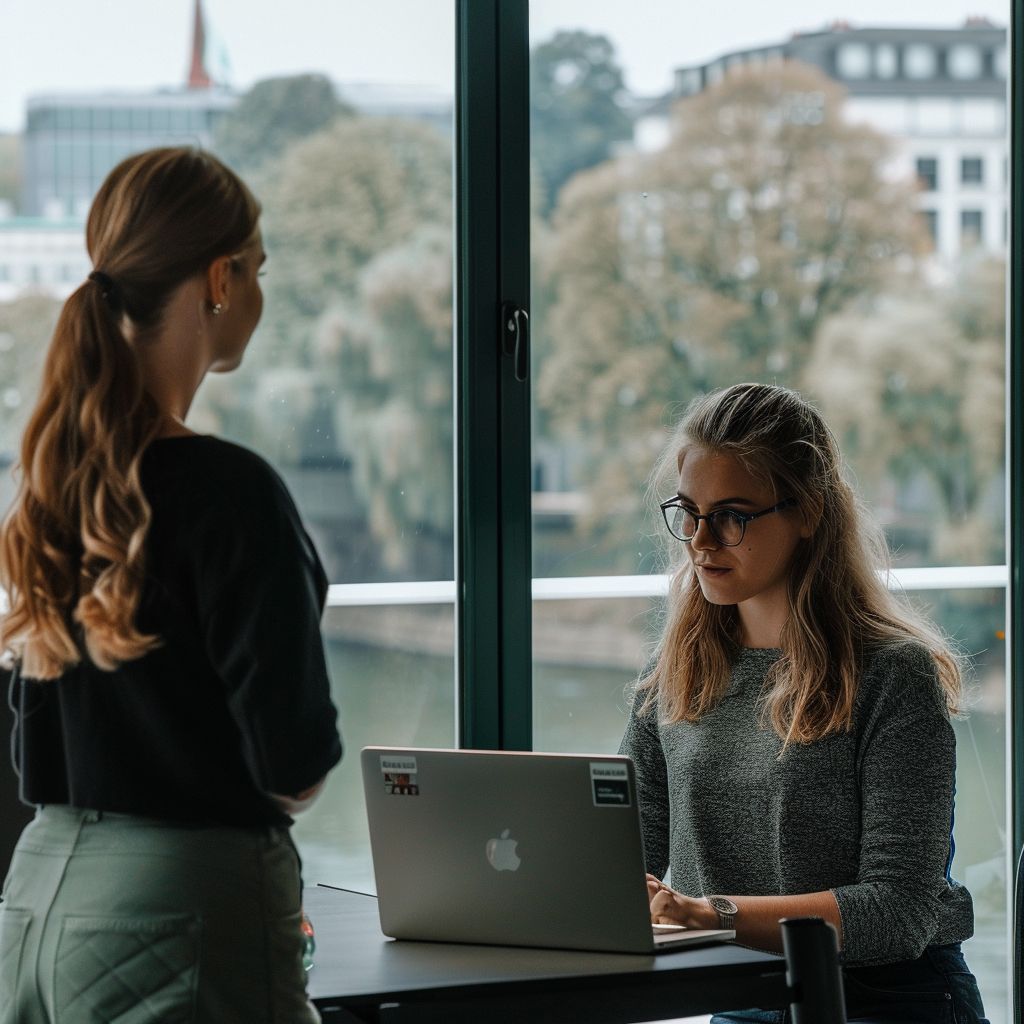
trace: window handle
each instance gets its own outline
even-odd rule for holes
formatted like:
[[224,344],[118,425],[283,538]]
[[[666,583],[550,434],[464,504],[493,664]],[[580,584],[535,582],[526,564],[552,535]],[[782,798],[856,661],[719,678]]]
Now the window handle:
[[505,302],[501,308],[501,333],[503,354],[513,358],[515,379],[520,382],[526,382],[529,374],[529,316],[526,310],[510,302]]

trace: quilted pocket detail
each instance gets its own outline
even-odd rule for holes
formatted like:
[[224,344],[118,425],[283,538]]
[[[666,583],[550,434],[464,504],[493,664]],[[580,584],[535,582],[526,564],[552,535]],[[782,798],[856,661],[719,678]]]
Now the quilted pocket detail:
[[54,995],[57,1019],[92,1024],[191,1024],[194,1020],[199,961],[200,921],[196,916],[180,914],[129,918],[66,917],[62,925],[55,964]]
[[25,942],[32,916],[30,911],[10,908],[0,903],[0,1024],[16,1024],[17,1007],[15,997]]

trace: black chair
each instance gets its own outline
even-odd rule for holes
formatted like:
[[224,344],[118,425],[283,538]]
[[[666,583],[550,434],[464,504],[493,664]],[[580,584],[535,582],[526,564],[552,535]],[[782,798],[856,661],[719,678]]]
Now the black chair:
[[788,918],[780,921],[786,963],[791,1013],[793,1024],[847,1024],[842,980],[835,929],[820,917]]

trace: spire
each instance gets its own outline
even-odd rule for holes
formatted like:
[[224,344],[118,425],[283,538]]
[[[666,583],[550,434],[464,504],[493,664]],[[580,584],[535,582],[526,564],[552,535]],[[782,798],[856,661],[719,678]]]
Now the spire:
[[188,88],[193,89],[209,88],[214,84],[206,68],[205,61],[205,28],[201,0],[195,0],[192,47],[190,67],[187,84]]

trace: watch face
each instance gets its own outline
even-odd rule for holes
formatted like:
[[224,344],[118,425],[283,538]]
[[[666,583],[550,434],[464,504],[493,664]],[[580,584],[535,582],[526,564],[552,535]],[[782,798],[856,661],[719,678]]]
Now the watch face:
[[715,895],[717,896],[708,896],[708,902],[715,911],[724,914],[735,915],[738,911],[737,905],[732,901],[724,897]]

